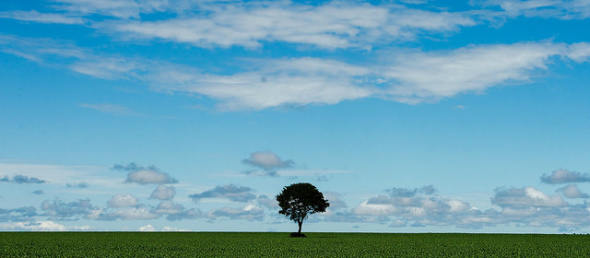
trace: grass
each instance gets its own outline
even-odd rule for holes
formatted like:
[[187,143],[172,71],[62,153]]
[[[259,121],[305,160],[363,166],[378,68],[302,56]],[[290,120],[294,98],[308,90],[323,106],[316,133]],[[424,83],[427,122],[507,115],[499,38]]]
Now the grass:
[[189,257],[586,257],[590,257],[590,235],[478,234],[385,234],[363,233],[306,233],[307,238],[289,238],[287,233],[259,233],[205,232],[199,233],[177,232],[156,232],[152,233],[134,232],[62,232],[56,233],[26,232],[0,232],[0,257]]

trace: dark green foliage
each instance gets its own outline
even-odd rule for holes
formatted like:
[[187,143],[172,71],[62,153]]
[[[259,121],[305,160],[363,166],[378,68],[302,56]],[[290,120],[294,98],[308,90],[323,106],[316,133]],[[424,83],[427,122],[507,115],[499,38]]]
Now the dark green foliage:
[[309,183],[297,183],[284,187],[280,194],[276,196],[276,200],[277,200],[281,209],[278,213],[285,215],[298,224],[299,227],[298,234],[301,234],[301,229],[303,221],[307,218],[308,215],[320,212],[324,212],[329,206],[328,201],[324,199],[323,195],[316,187]]
[[218,233],[206,232],[200,233],[152,232],[102,232],[26,233],[0,232],[0,258],[17,257],[60,257],[64,258],[77,257],[262,257],[389,257],[420,258],[437,257],[441,258],[484,257],[521,257],[544,258],[554,257],[587,258],[590,253],[590,236],[586,235],[475,234],[386,234],[364,233],[308,233],[309,238],[295,238],[283,237],[285,233]]

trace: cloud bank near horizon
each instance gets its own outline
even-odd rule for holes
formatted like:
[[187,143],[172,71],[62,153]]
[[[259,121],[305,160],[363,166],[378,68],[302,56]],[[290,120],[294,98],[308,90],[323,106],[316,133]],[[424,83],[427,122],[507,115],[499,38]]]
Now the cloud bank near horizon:
[[[309,219],[308,223],[326,222],[330,223],[383,224],[392,227],[425,227],[429,226],[448,227],[471,230],[478,230],[505,225],[517,225],[555,228],[564,232],[581,228],[590,223],[590,207],[586,201],[590,196],[574,184],[570,184],[555,190],[555,194],[547,194],[532,186],[520,187],[498,187],[489,202],[496,207],[482,210],[459,198],[447,198],[432,185],[415,188],[393,187],[366,199],[358,204],[351,206],[345,195],[337,192],[324,192],[332,204],[327,213],[317,215]],[[276,201],[265,194],[255,194],[256,190],[250,187],[231,184],[216,186],[203,192],[186,196],[194,201],[189,208],[173,199],[177,198],[175,186],[158,185],[151,193],[144,183],[144,198],[139,198],[131,194],[116,193],[102,206],[91,203],[92,194],[88,192],[88,198],[68,201],[59,199],[46,200],[37,206],[27,206],[10,209],[0,209],[0,229],[6,230],[89,230],[93,227],[66,227],[58,221],[75,221],[154,220],[165,218],[169,221],[192,220],[208,220],[211,224],[225,219],[263,222],[265,219],[276,218],[273,223],[289,223],[287,219],[282,220],[276,213],[278,209]],[[554,171],[549,175],[545,174],[542,178],[559,178],[561,183],[575,181],[585,183],[579,173],[560,169]],[[115,168],[124,171],[141,171],[149,168],[131,163]],[[200,207],[203,199],[209,199],[208,204],[214,204],[208,211],[202,212]],[[156,205],[146,203],[150,199],[159,201]],[[227,200],[238,205],[228,206]],[[33,225],[49,225],[44,227]]]

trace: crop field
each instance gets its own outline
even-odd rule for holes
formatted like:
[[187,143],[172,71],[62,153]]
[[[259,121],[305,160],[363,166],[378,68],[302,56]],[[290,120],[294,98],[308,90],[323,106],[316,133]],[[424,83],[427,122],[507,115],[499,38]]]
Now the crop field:
[[30,232],[0,232],[0,257],[180,257],[553,257],[590,257],[590,236],[586,235],[481,234],[386,234],[364,233],[307,233],[308,238],[289,238],[287,233],[225,233],[211,232],[196,233],[156,232],[152,233],[136,232],[68,232],[52,233]]

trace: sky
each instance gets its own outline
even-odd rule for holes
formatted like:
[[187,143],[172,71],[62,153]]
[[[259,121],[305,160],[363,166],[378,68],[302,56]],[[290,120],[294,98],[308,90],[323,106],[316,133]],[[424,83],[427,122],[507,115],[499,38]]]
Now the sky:
[[365,232],[590,233],[590,0],[491,0],[445,1],[423,0],[343,1],[123,0],[27,0],[0,2],[0,231],[296,231],[297,225],[279,213],[275,197],[285,186],[303,181],[314,184],[331,204],[325,213],[311,215],[303,224],[303,232]]

